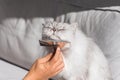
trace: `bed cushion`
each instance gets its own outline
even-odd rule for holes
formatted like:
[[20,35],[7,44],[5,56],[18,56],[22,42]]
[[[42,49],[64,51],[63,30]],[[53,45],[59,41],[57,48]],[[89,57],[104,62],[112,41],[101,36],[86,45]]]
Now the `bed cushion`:
[[22,80],[23,78],[27,73],[27,71],[18,67],[8,63],[4,61],[0,60],[0,80]]
[[34,61],[38,58],[44,56],[42,53],[44,52],[42,48],[44,48],[39,45],[39,40],[40,40],[42,36],[41,35],[42,25],[45,21],[50,20],[54,20],[51,18],[52,19],[48,18],[47,19],[45,18],[36,18],[27,20],[20,18],[21,19],[16,18],[10,19],[12,18],[4,20],[3,21],[0,25],[0,57],[2,58],[18,65],[26,68],[29,69]]

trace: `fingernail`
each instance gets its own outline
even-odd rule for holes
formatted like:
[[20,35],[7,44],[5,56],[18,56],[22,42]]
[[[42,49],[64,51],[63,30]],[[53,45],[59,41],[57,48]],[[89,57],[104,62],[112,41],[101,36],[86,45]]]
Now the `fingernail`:
[[58,46],[57,50],[60,51],[60,48]]

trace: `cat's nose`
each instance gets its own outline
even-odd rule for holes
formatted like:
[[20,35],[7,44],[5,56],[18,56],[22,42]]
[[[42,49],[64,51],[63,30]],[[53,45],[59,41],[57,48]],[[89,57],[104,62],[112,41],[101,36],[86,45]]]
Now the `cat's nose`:
[[55,30],[57,29],[53,28],[53,32],[57,31]]

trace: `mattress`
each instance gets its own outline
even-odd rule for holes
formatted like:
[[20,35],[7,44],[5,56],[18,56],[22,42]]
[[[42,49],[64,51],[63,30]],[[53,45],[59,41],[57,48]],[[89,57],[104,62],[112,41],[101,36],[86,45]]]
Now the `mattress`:
[[23,69],[9,63],[5,61],[1,60],[0,61],[0,80],[22,80],[25,75],[26,75],[27,71]]

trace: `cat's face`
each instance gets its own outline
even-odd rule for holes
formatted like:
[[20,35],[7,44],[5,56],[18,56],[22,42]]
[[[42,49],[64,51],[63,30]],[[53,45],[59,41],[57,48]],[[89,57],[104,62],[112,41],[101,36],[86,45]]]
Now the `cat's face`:
[[55,40],[62,40],[72,42],[74,39],[76,29],[76,25],[74,24],[61,23],[53,22],[49,22],[43,25],[43,34],[42,35],[43,39],[48,40],[52,40],[50,39]]

